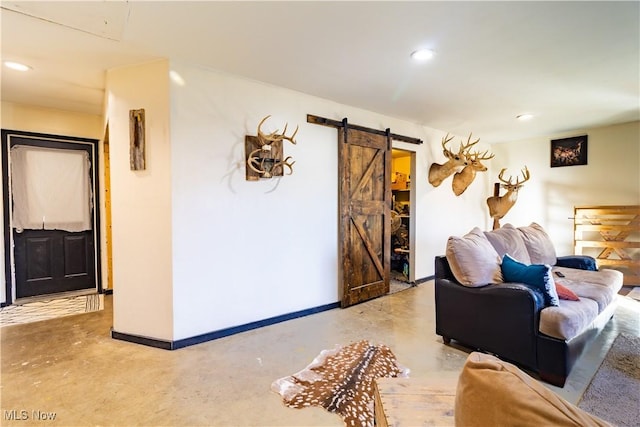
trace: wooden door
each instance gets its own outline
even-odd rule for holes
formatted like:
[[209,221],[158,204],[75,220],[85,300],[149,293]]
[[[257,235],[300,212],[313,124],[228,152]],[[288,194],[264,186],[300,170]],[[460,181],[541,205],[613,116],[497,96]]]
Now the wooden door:
[[[85,206],[89,213],[86,226],[70,231],[62,227],[45,225],[45,216],[41,225],[18,227],[15,223],[14,215],[9,215],[8,210],[14,211],[18,194],[25,191],[25,185],[16,186],[12,178],[10,186],[6,185],[9,172],[17,165],[4,165],[3,170],[5,185],[5,193],[11,196],[5,212],[5,223],[10,224],[10,230],[13,246],[5,234],[5,250],[13,252],[13,257],[15,276],[11,287],[11,276],[7,278],[7,295],[19,298],[89,289],[101,290],[98,276],[99,260],[97,245],[99,241],[97,208],[98,204],[97,192],[96,157],[97,140],[3,130],[3,148],[8,157],[12,158],[14,148],[23,147],[29,150],[45,150],[59,160],[63,158],[72,159],[72,164],[87,162],[85,184],[82,188],[88,190]],[[33,170],[48,170],[53,182],[66,182],[65,179],[54,179],[56,175],[70,173],[62,166],[70,164],[63,161],[53,163],[62,167],[38,168],[31,164],[24,172],[29,180]],[[75,212],[70,206],[76,206],[81,197],[63,206],[62,211]],[[51,198],[58,198],[58,191],[52,189]],[[34,190],[30,190],[30,197],[39,198],[33,195]],[[84,173],[80,172],[80,180],[84,180]],[[39,179],[42,180],[43,173],[38,173]],[[74,215],[71,222],[77,219]]]
[[389,290],[390,262],[390,216],[391,192],[389,179],[391,164],[391,138],[389,133],[382,135],[350,128],[346,125],[338,131],[339,138],[340,232],[342,268],[342,307],[346,307],[387,294]]

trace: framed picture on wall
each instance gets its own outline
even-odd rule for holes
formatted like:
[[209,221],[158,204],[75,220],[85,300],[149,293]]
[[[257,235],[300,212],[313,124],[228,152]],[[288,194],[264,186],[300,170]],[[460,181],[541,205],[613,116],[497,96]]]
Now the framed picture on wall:
[[551,149],[550,166],[555,167],[585,165],[587,164],[587,147],[588,135],[583,135],[581,136],[552,140],[551,141]]

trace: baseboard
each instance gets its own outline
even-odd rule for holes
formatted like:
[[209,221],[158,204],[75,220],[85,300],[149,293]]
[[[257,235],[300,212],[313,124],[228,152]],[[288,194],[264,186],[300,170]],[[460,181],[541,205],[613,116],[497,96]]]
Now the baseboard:
[[172,341],[163,340],[146,337],[137,335],[129,334],[118,332],[112,329],[111,332],[111,337],[115,339],[148,346],[168,350],[172,350]]
[[433,276],[428,276],[420,279],[416,279],[415,283],[416,285],[419,284],[426,282],[430,280],[434,280],[435,279],[435,275],[431,275]]
[[340,302],[337,302],[282,315],[238,326],[215,331],[192,337],[174,341],[162,340],[130,334],[123,333],[112,330],[111,333],[112,338],[125,341],[167,350],[175,350],[240,333],[255,329],[314,314],[340,307]]

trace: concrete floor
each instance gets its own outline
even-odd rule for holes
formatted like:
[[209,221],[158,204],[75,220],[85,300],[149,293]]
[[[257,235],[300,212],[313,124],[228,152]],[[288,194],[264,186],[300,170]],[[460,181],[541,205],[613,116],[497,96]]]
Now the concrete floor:
[[[105,298],[105,311],[22,325],[8,326],[1,329],[1,346],[0,425],[72,426],[109,425],[181,426],[185,425],[262,426],[343,426],[340,418],[319,408],[293,409],[284,407],[279,396],[270,390],[271,381],[302,370],[321,350],[363,339],[390,346],[401,364],[411,369],[411,378],[430,378],[454,384],[469,351],[453,346],[445,346],[435,334],[433,281],[347,309],[337,309],[174,351],[162,350],[110,339],[110,330],[112,323],[111,297]],[[570,402],[577,402],[619,332],[640,336],[640,302],[620,295],[620,305],[614,318],[581,357],[563,389],[548,386]],[[36,420],[34,415],[55,413],[55,420],[47,422]],[[8,420],[13,413],[17,419],[27,415],[28,420]]]

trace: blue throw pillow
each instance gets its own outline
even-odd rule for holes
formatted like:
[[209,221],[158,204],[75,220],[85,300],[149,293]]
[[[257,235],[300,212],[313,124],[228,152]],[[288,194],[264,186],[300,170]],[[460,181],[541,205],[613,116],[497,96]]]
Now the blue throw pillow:
[[505,282],[513,282],[522,283],[542,292],[545,302],[545,306],[559,306],[559,300],[551,272],[551,268],[549,265],[539,264],[526,265],[514,259],[506,253],[503,257],[501,268],[503,276]]

